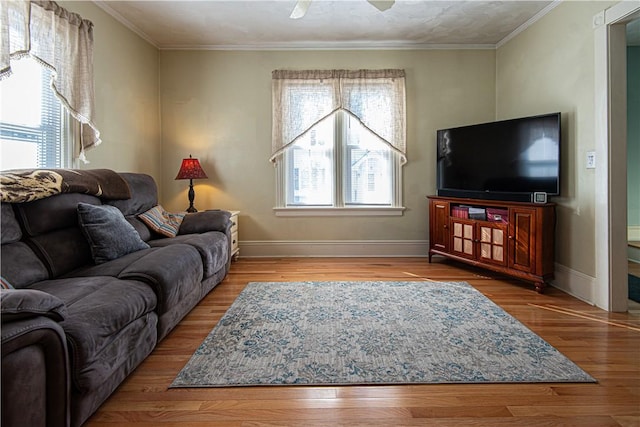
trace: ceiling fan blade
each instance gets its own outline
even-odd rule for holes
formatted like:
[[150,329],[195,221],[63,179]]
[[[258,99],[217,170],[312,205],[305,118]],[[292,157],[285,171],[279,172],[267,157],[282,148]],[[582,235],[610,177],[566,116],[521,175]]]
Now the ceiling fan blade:
[[389,9],[394,5],[395,1],[396,0],[367,0],[368,2],[382,12]]
[[291,19],[299,19],[303,17],[306,13],[310,5],[311,1],[312,0],[298,0],[290,16]]

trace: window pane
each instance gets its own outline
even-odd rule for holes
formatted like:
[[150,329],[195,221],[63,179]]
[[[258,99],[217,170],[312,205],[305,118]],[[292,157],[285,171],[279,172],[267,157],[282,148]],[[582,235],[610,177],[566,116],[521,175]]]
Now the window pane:
[[392,182],[391,151],[388,146],[356,120],[347,115],[345,122],[349,125],[346,132],[347,140],[345,158],[345,205],[392,205]]
[[13,75],[0,82],[0,135],[1,169],[52,167],[68,167],[62,156],[62,107],[49,86],[51,71],[41,66],[30,58],[12,62]]
[[331,206],[333,202],[334,174],[334,141],[334,117],[331,116],[318,124],[296,141],[286,153],[288,165],[287,205],[320,206]]

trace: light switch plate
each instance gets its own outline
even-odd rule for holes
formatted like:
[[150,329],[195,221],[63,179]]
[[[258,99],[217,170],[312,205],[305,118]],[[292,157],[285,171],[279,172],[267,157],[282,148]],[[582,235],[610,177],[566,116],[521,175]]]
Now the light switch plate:
[[586,168],[589,169],[595,169],[596,165],[596,156],[595,151],[588,151],[586,157]]

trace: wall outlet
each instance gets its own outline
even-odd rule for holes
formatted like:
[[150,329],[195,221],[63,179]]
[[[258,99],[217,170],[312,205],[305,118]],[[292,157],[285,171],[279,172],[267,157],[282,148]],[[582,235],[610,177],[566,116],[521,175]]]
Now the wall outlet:
[[595,169],[596,165],[596,156],[595,151],[588,151],[586,157],[586,168],[589,169]]

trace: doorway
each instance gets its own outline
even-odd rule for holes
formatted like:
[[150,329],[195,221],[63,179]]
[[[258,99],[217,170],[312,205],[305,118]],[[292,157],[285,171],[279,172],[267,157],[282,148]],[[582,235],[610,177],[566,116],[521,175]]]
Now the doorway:
[[637,165],[640,165],[640,18],[637,18],[626,24],[627,64],[627,168],[628,177],[627,184],[627,212],[628,243],[627,252],[628,262],[629,310],[640,310],[640,169]]
[[640,17],[640,5],[635,2],[621,2],[594,17],[596,64],[595,72],[596,142],[596,153],[603,168],[596,175],[596,277],[594,301],[596,305],[609,311],[623,312],[628,310],[627,207],[627,75],[626,62],[627,50],[627,24]]

